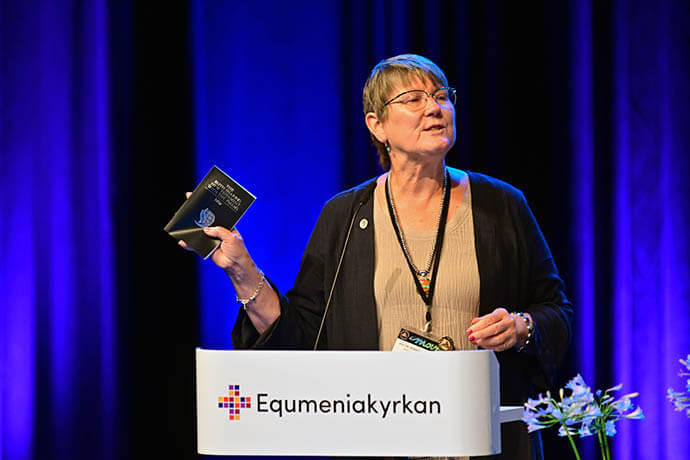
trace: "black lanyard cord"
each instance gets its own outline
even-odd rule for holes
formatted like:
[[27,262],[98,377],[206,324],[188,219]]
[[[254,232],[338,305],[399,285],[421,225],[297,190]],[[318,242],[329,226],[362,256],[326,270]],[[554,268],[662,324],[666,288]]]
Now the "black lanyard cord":
[[433,298],[443,243],[449,207],[451,186],[449,172],[445,169],[445,179],[447,184],[442,201],[440,217],[433,255],[433,267],[431,271],[429,287],[428,292],[425,291],[417,275],[417,272],[405,247],[402,231],[397,222],[397,216],[388,184],[391,175],[387,178],[386,197],[390,216],[398,241],[403,252],[417,289],[417,291],[427,307],[426,320],[430,328],[431,321],[431,314],[430,310]]

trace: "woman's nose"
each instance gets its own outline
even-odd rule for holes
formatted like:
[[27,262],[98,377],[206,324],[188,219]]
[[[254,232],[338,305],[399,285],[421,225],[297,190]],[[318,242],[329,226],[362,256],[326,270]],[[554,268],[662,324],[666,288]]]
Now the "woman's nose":
[[426,101],[425,110],[425,114],[438,113],[440,113],[442,109],[441,105],[436,100],[434,97],[427,94]]

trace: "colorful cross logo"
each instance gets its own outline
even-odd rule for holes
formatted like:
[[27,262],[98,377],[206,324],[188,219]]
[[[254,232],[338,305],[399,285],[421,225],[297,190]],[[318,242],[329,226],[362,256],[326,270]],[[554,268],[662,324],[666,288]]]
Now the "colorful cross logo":
[[218,397],[218,408],[225,408],[229,409],[229,420],[240,420],[240,409],[247,409],[251,408],[251,397],[240,397],[240,385],[228,385],[228,396],[222,396]]

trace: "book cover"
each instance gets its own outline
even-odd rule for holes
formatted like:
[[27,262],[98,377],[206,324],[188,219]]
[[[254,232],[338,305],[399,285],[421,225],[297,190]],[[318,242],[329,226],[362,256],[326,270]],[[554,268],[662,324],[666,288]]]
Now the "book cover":
[[220,240],[207,236],[202,228],[212,226],[220,226],[231,230],[257,198],[215,165],[213,166],[192,193],[190,197],[185,201],[165,227],[165,231],[177,240],[182,240],[205,260],[220,243]]

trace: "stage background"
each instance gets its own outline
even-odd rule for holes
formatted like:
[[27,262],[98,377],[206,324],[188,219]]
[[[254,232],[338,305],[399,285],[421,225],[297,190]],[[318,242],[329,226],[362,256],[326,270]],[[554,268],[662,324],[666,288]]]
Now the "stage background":
[[[457,110],[458,139],[447,164],[502,178],[523,190],[549,242],[576,309],[575,338],[560,383],[579,372],[597,389],[623,382],[625,391],[639,391],[646,422],[621,422],[613,445],[618,459],[685,458],[690,449],[689,420],[665,401],[666,387],[683,388],[677,360],[690,352],[689,153],[690,16],[684,1],[542,2],[354,1],[254,2],[186,1],[155,5],[141,2],[0,1],[0,459],[195,457],[194,347],[226,348],[237,308],[229,281],[213,267],[181,249],[161,230],[185,195],[215,163],[260,197],[239,226],[256,261],[284,291],[290,287],[310,231],[326,198],[379,173],[361,114],[361,90],[369,70],[382,58],[405,52],[423,53],[439,64],[459,91]],[[567,457],[567,443],[546,431],[547,458]],[[592,438],[582,444],[587,459],[597,456]]]

